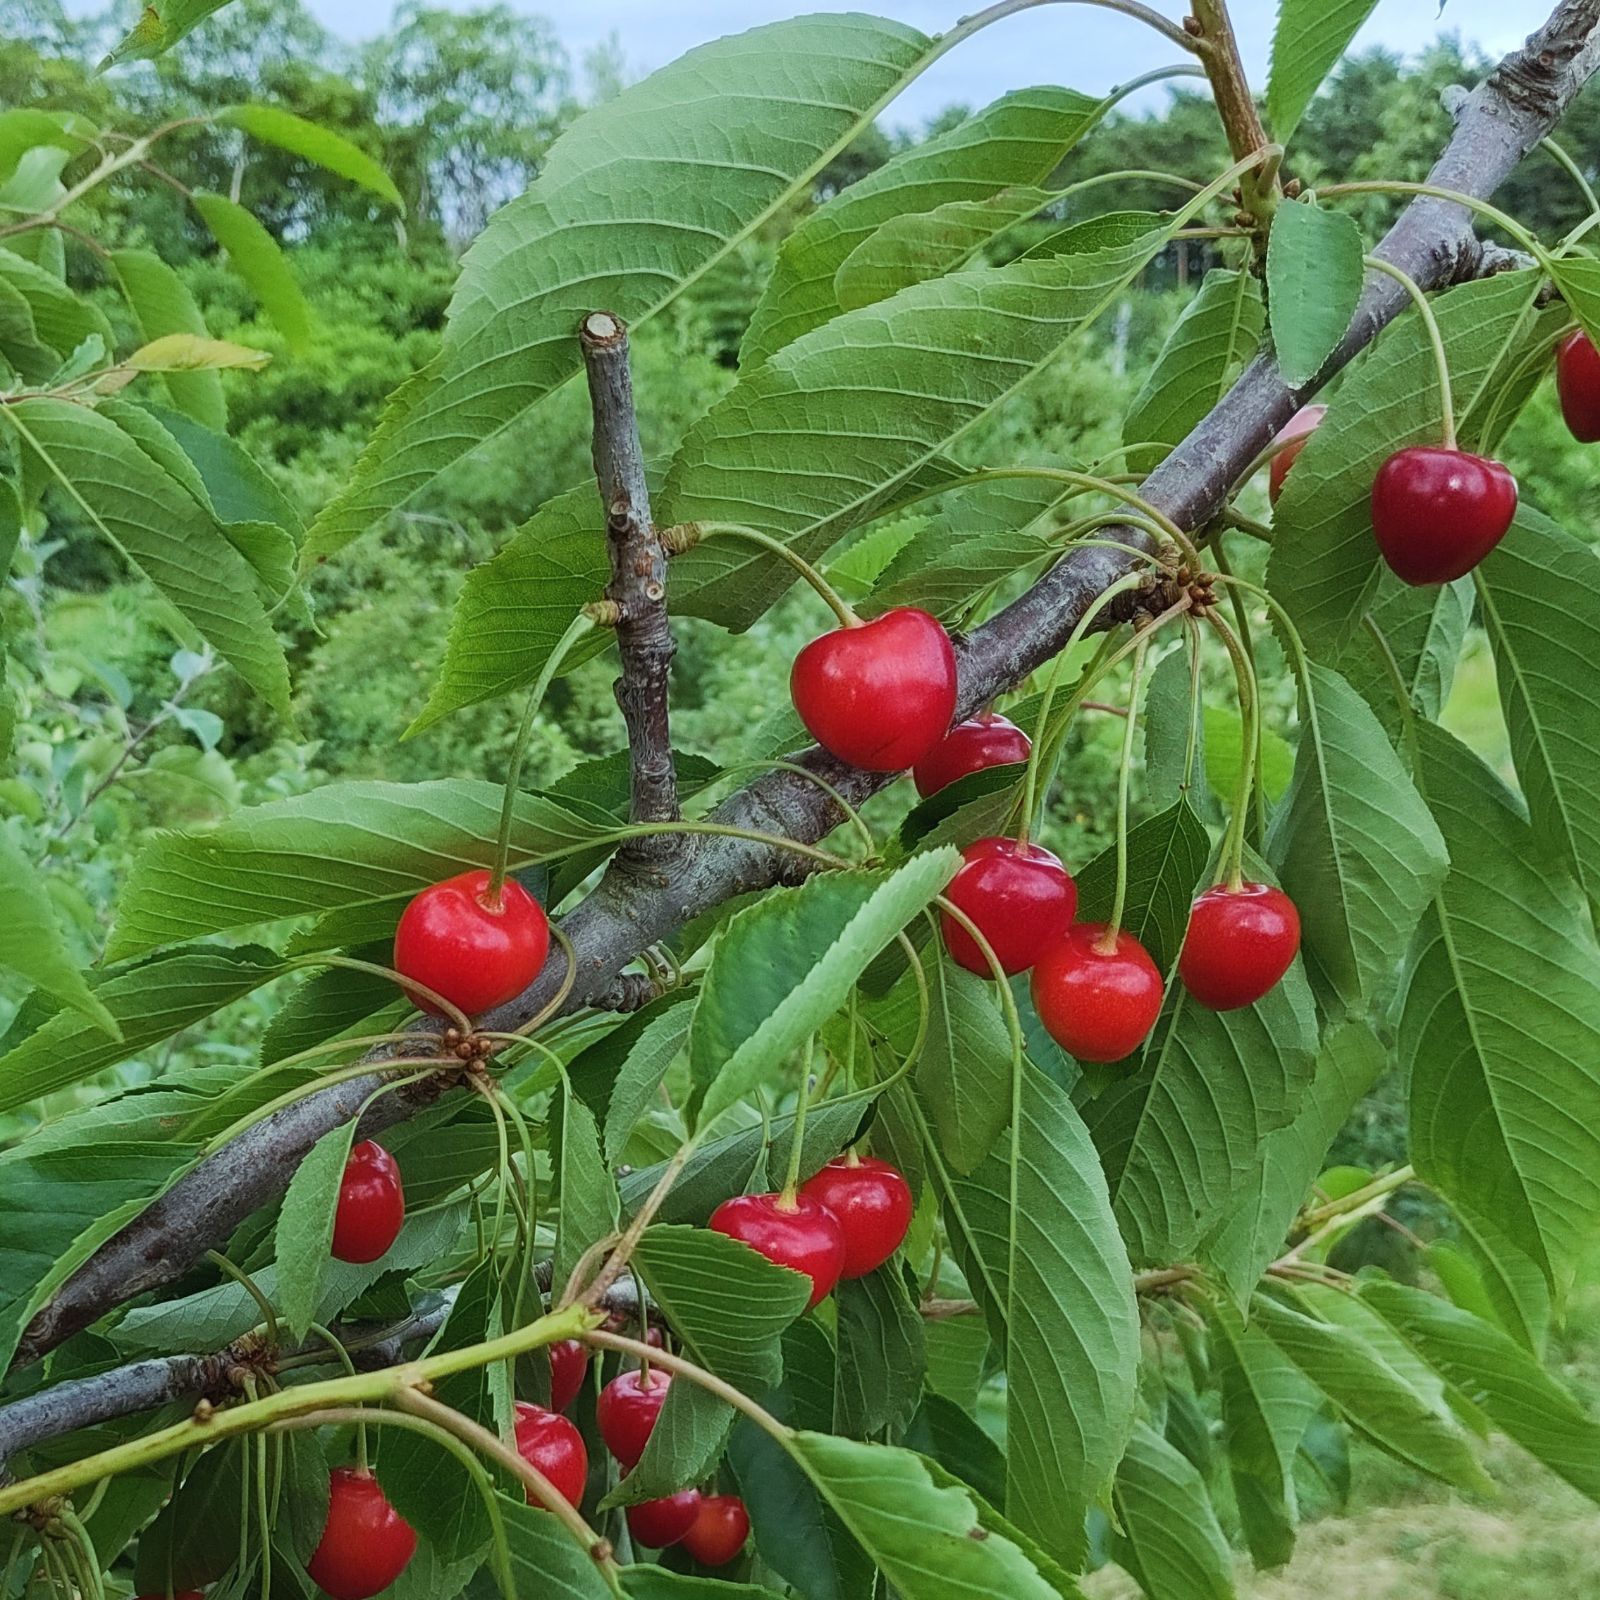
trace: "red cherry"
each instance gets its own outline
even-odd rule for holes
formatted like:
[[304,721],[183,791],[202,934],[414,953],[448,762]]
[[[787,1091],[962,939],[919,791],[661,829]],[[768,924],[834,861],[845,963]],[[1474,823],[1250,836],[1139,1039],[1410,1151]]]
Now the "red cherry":
[[1106,924],[1074,924],[1045,949],[1032,971],[1033,1003],[1046,1029],[1061,1046],[1081,1061],[1104,1063],[1125,1059],[1148,1037],[1160,1013],[1163,996],[1162,976],[1141,943],[1125,931],[1119,932],[1112,952],[1098,948],[1107,931]]
[[622,1373],[603,1388],[597,1402],[596,1419],[600,1434],[610,1452],[623,1467],[631,1469],[642,1455],[671,1383],[671,1374],[653,1367],[647,1375],[639,1369]]
[[405,1215],[404,1193],[399,1166],[392,1154],[371,1140],[358,1143],[350,1153],[341,1181],[334,1219],[332,1255],[341,1261],[366,1264],[378,1260],[390,1249],[401,1229]]
[[701,1564],[714,1567],[729,1564],[743,1549],[749,1536],[750,1522],[744,1502],[735,1495],[702,1496],[695,1521],[682,1541],[686,1550]]
[[416,1550],[417,1538],[413,1529],[392,1506],[374,1478],[353,1468],[337,1468],[331,1474],[328,1516],[322,1537],[306,1568],[312,1580],[334,1600],[367,1600],[390,1586],[404,1571]]
[[709,1227],[745,1243],[779,1265],[809,1276],[813,1286],[807,1309],[813,1308],[832,1291],[841,1276],[845,1257],[844,1235],[839,1220],[812,1197],[800,1192],[788,1206],[778,1194],[739,1195],[722,1203],[710,1217]]
[[1292,900],[1275,886],[1246,882],[1238,890],[1219,885],[1200,895],[1193,904],[1178,971],[1187,989],[1200,1003],[1217,1012],[1247,1007],[1264,996],[1281,980],[1300,949],[1300,918]]
[[1600,441],[1600,354],[1588,334],[1580,329],[1573,332],[1559,345],[1557,355],[1557,384],[1563,415],[1571,432],[1578,441],[1588,443]]
[[869,1156],[854,1160],[844,1156],[830,1162],[802,1186],[802,1192],[835,1216],[844,1236],[843,1278],[852,1279],[867,1275],[888,1260],[905,1240],[914,1209],[910,1188],[901,1173],[888,1162]]
[[[1031,967],[1045,944],[1073,921],[1078,893],[1073,879],[1057,856],[1037,845],[997,837],[980,839],[963,851],[964,862],[945,892],[949,899],[972,919],[992,947],[1004,971],[1012,976]],[[948,913],[940,914],[944,941],[953,959],[969,971],[992,979],[993,970],[972,934]]]
[[1381,467],[1372,490],[1372,521],[1379,548],[1389,566],[1408,584],[1417,586],[1447,583],[1470,572],[1498,543],[1511,524],[1518,505],[1517,483],[1508,469],[1496,461],[1443,447],[1413,447],[1396,452]]
[[956,725],[913,769],[913,780],[919,796],[928,798],[969,774],[997,766],[1026,763],[1031,751],[1031,741],[1023,731],[1001,714],[986,711]]
[[[582,1502],[588,1476],[588,1456],[582,1436],[570,1420],[554,1411],[524,1402],[515,1405],[515,1444],[519,1455],[544,1475],[555,1489],[575,1508]],[[535,1502],[530,1491],[528,1498],[530,1504]]]
[[671,1496],[643,1502],[628,1507],[625,1514],[630,1532],[636,1542],[649,1548],[659,1549],[680,1543],[695,1524],[702,1498],[698,1490],[691,1489]]
[[557,1342],[549,1347],[551,1404],[551,1409],[558,1412],[565,1411],[581,1390],[587,1375],[589,1360],[586,1349],[578,1340],[570,1339]]
[[924,611],[900,607],[862,625],[839,628],[812,641],[796,656],[791,675],[792,698],[803,722],[820,745],[845,762],[872,772],[898,772],[925,758],[949,731],[956,705],[957,679],[955,658],[948,635],[936,619]]
[[[410,902],[397,925],[393,964],[401,974],[429,987],[473,1017],[511,1000],[530,985],[544,965],[549,946],[549,924],[541,905],[510,877],[503,883],[498,905],[486,897],[490,873],[476,869],[424,889]],[[422,997],[411,996],[420,1008],[438,1015],[438,1008]]]
[[1272,459],[1269,466],[1269,500],[1275,506],[1279,500],[1286,477],[1314,431],[1320,426],[1328,410],[1327,405],[1315,404],[1300,409],[1278,434],[1275,441],[1284,446]]

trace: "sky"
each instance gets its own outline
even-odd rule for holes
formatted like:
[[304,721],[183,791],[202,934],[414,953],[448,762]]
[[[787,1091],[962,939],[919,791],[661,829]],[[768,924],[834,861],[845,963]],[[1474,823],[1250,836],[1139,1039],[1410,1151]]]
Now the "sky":
[[[952,102],[980,106],[1008,90],[1047,81],[1094,93],[1177,59],[1176,48],[1148,28],[1122,14],[1085,5],[1047,5],[996,24],[941,61],[897,101],[886,117],[891,123],[916,126]],[[930,33],[946,31],[964,11],[980,9],[985,0],[580,0],[509,0],[516,8],[550,18],[574,62],[614,33],[620,39],[628,78],[641,76],[704,40],[805,11],[867,10],[903,21]],[[1455,30],[1496,57],[1515,47],[1548,14],[1551,0],[1449,0],[1441,19],[1440,0],[1381,0],[1357,42],[1414,53],[1444,29]],[[382,31],[394,11],[394,0],[307,0],[311,10],[331,29],[355,41]],[[1232,8],[1252,82],[1264,86],[1276,0],[1234,0]],[[1183,0],[1154,0],[1155,7],[1176,20],[1184,14]],[[101,9],[103,0],[68,0],[68,9],[80,14]],[[433,0],[466,8],[472,0]]]

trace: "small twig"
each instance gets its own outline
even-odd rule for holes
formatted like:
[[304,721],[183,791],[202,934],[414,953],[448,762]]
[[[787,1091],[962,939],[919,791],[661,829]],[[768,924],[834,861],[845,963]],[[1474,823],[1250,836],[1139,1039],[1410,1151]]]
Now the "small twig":
[[[1246,75],[1226,0],[1192,0],[1194,41],[1211,86],[1218,111],[1234,158],[1241,159],[1265,148],[1269,142]],[[1263,242],[1280,194],[1276,162],[1242,175],[1240,189],[1244,209],[1260,228]]]

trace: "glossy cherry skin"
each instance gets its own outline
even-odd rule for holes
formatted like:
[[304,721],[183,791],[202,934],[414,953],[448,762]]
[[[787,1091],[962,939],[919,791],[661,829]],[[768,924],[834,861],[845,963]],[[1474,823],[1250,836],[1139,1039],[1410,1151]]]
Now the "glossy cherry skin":
[[867,1275],[890,1258],[906,1238],[914,1210],[911,1191],[902,1174],[888,1162],[869,1156],[854,1160],[844,1156],[830,1162],[803,1185],[801,1192],[834,1215],[843,1233],[844,1250],[841,1278],[852,1279]]
[[1247,1007],[1266,995],[1283,978],[1299,949],[1301,928],[1297,907],[1281,889],[1260,883],[1246,883],[1234,891],[1221,884],[1203,893],[1193,904],[1178,972],[1186,988],[1200,1003],[1217,1012]]
[[603,1387],[597,1403],[596,1420],[601,1436],[611,1454],[626,1469],[631,1469],[641,1457],[671,1385],[671,1375],[660,1368],[652,1368],[647,1376],[640,1370],[624,1372]]
[[627,1506],[625,1516],[634,1541],[648,1548],[661,1549],[681,1542],[694,1525],[702,1502],[699,1490],[690,1489],[671,1496]]
[[1274,507],[1279,500],[1286,477],[1311,436],[1326,416],[1328,406],[1315,404],[1301,409],[1277,435],[1275,442],[1285,445],[1272,459],[1269,466],[1269,498]]
[[[515,1405],[515,1444],[519,1455],[539,1471],[574,1508],[581,1503],[588,1478],[588,1455],[582,1436],[571,1420],[554,1411],[524,1401]],[[536,1503],[529,1493],[529,1504]]]
[[901,607],[858,626],[839,628],[812,641],[796,656],[791,675],[791,694],[802,721],[819,744],[845,762],[868,771],[899,772],[926,757],[949,731],[956,706],[956,663],[949,637],[940,623],[925,611]]
[[1580,443],[1600,442],[1600,354],[1587,333],[1580,329],[1573,332],[1562,341],[1557,352],[1557,387],[1563,415],[1571,432]]
[[1439,447],[1413,447],[1396,452],[1381,467],[1372,491],[1372,521],[1379,549],[1391,569],[1408,584],[1419,586],[1447,583],[1469,573],[1499,542],[1509,528],[1518,507],[1518,485],[1509,470],[1494,460]]
[[586,1348],[578,1340],[570,1339],[557,1342],[548,1348],[550,1367],[551,1409],[558,1412],[565,1411],[581,1390],[587,1375],[589,1360]]
[[956,725],[913,769],[913,780],[919,795],[927,799],[967,775],[990,768],[1027,762],[1031,751],[1031,741],[1024,731],[998,713],[986,711]]
[[845,1262],[844,1234],[838,1219],[808,1194],[797,1194],[792,1206],[785,1207],[777,1194],[743,1195],[726,1201],[711,1215],[709,1227],[743,1242],[776,1263],[807,1275],[813,1286],[807,1309],[814,1307],[836,1286]]
[[399,1166],[392,1154],[371,1140],[358,1143],[350,1153],[341,1181],[335,1213],[331,1251],[335,1258],[350,1263],[368,1263],[378,1260],[389,1250],[401,1230],[405,1215],[404,1191]]
[[417,1535],[389,1502],[375,1479],[353,1468],[338,1468],[331,1473],[329,1511],[322,1538],[306,1567],[311,1579],[334,1600],[367,1600],[390,1586],[406,1568],[416,1550]]
[[[532,982],[544,965],[550,942],[549,922],[540,904],[513,878],[504,880],[497,905],[488,899],[489,872],[475,869],[425,889],[409,903],[396,929],[393,966],[402,974],[434,990],[472,1017],[514,998]],[[411,996],[422,1010],[438,1014],[438,1008],[422,996]]]
[[703,1565],[714,1567],[726,1565],[742,1552],[749,1536],[750,1522],[744,1502],[736,1495],[702,1496],[695,1521],[682,1540],[685,1550]]
[[[1042,847],[1008,838],[993,837],[978,840],[963,851],[963,863],[945,892],[948,899],[968,916],[987,939],[1006,974],[1013,975],[1030,969],[1044,945],[1071,923],[1077,906],[1077,885],[1060,860]],[[993,969],[971,933],[947,912],[940,914],[945,946],[956,963],[985,978],[994,978]]]
[[1033,1003],[1046,1029],[1061,1046],[1080,1061],[1102,1063],[1121,1061],[1139,1047],[1149,1035],[1160,1013],[1163,996],[1163,978],[1145,948],[1124,930],[1109,953],[1096,948],[1107,932],[1105,924],[1075,924],[1048,946],[1032,970]]

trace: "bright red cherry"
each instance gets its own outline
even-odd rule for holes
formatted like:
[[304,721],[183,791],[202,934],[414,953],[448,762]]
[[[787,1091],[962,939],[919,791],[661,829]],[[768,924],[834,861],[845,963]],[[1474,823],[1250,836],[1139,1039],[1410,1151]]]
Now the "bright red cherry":
[[1557,352],[1557,385],[1563,415],[1574,437],[1585,444],[1600,441],[1600,353],[1587,333],[1580,329],[1573,332],[1562,341]]
[[392,1154],[371,1140],[361,1142],[352,1149],[342,1176],[335,1213],[332,1243],[332,1256],[349,1263],[368,1263],[378,1260],[390,1249],[401,1229],[405,1215],[404,1191],[399,1166]]
[[682,1542],[696,1521],[702,1500],[699,1490],[690,1489],[671,1496],[643,1502],[627,1507],[625,1515],[631,1535],[636,1542],[648,1548],[661,1549]]
[[[588,1456],[582,1436],[570,1420],[554,1411],[524,1401],[515,1405],[515,1444],[519,1455],[539,1471],[564,1498],[575,1507],[581,1503],[588,1478]],[[528,1503],[535,1503],[530,1491]]]
[[792,698],[803,722],[817,742],[843,761],[871,772],[898,772],[925,758],[949,731],[956,705],[957,677],[953,648],[943,626],[926,611],[900,607],[861,625],[839,628],[812,641],[795,657],[791,677]]
[[[401,974],[429,987],[473,1017],[511,1000],[530,985],[545,963],[550,937],[548,919],[538,902],[511,877],[503,882],[497,904],[488,898],[489,872],[475,869],[423,890],[410,902],[397,925],[393,964]],[[411,997],[420,1008],[438,1015],[438,1008],[420,996]]]
[[1033,747],[1026,733],[1005,717],[992,711],[986,711],[956,725],[913,769],[913,780],[919,796],[928,798],[969,774],[998,766],[1026,763]]
[[867,1275],[888,1260],[905,1240],[914,1209],[910,1188],[899,1170],[879,1158],[845,1156],[831,1161],[803,1185],[801,1193],[820,1204],[838,1220],[844,1239],[843,1279],[853,1279]]
[[1272,459],[1269,466],[1269,498],[1274,507],[1278,502],[1287,475],[1311,436],[1320,425],[1327,413],[1327,405],[1315,404],[1300,409],[1278,434],[1275,442],[1284,446]]
[[[974,922],[991,946],[1005,973],[1012,975],[1030,969],[1044,945],[1073,921],[1077,903],[1076,884],[1060,860],[1045,848],[1008,838],[992,837],[978,840],[963,851],[963,864],[946,890],[946,896]],[[972,934],[948,913],[940,914],[944,941],[953,959],[968,970],[992,979],[993,970]]]
[[570,1339],[557,1342],[549,1347],[551,1404],[551,1409],[558,1412],[565,1411],[581,1390],[587,1375],[589,1360],[586,1348],[578,1340]]
[[807,1309],[813,1308],[834,1289],[841,1275],[845,1258],[844,1234],[838,1219],[813,1198],[800,1192],[787,1204],[780,1194],[754,1194],[734,1197],[722,1203],[711,1216],[708,1226],[744,1243],[777,1264],[809,1276],[813,1286]]
[[716,1495],[701,1497],[696,1519],[682,1541],[685,1549],[701,1564],[715,1567],[730,1563],[743,1549],[749,1536],[750,1522],[744,1502],[735,1495]]
[[338,1468],[331,1473],[329,1509],[323,1535],[306,1568],[312,1580],[334,1600],[367,1600],[390,1586],[404,1571],[417,1547],[416,1533],[390,1503],[374,1477],[352,1468]]
[[596,1419],[600,1434],[610,1452],[625,1469],[632,1469],[641,1457],[671,1385],[671,1374],[653,1367],[647,1374],[641,1369],[622,1373],[603,1388],[597,1402]]
[[1147,1038],[1160,1014],[1163,996],[1162,976],[1144,947],[1131,935],[1121,930],[1111,951],[1099,948],[1108,930],[1105,924],[1075,924],[1044,949],[1032,972],[1032,994],[1036,1010],[1047,1031],[1066,1050],[1081,1061],[1105,1063],[1123,1060]]
[[1236,890],[1220,884],[1199,896],[1193,904],[1178,971],[1187,989],[1200,1003],[1217,1012],[1247,1007],[1260,999],[1281,981],[1299,949],[1301,928],[1297,907],[1281,889],[1260,883],[1246,883]]
[[1443,584],[1469,573],[1498,543],[1512,523],[1518,504],[1518,487],[1510,471],[1498,462],[1461,451],[1437,447],[1411,447],[1392,455],[1379,471],[1372,492],[1372,523],[1381,554],[1395,573],[1411,586]]

